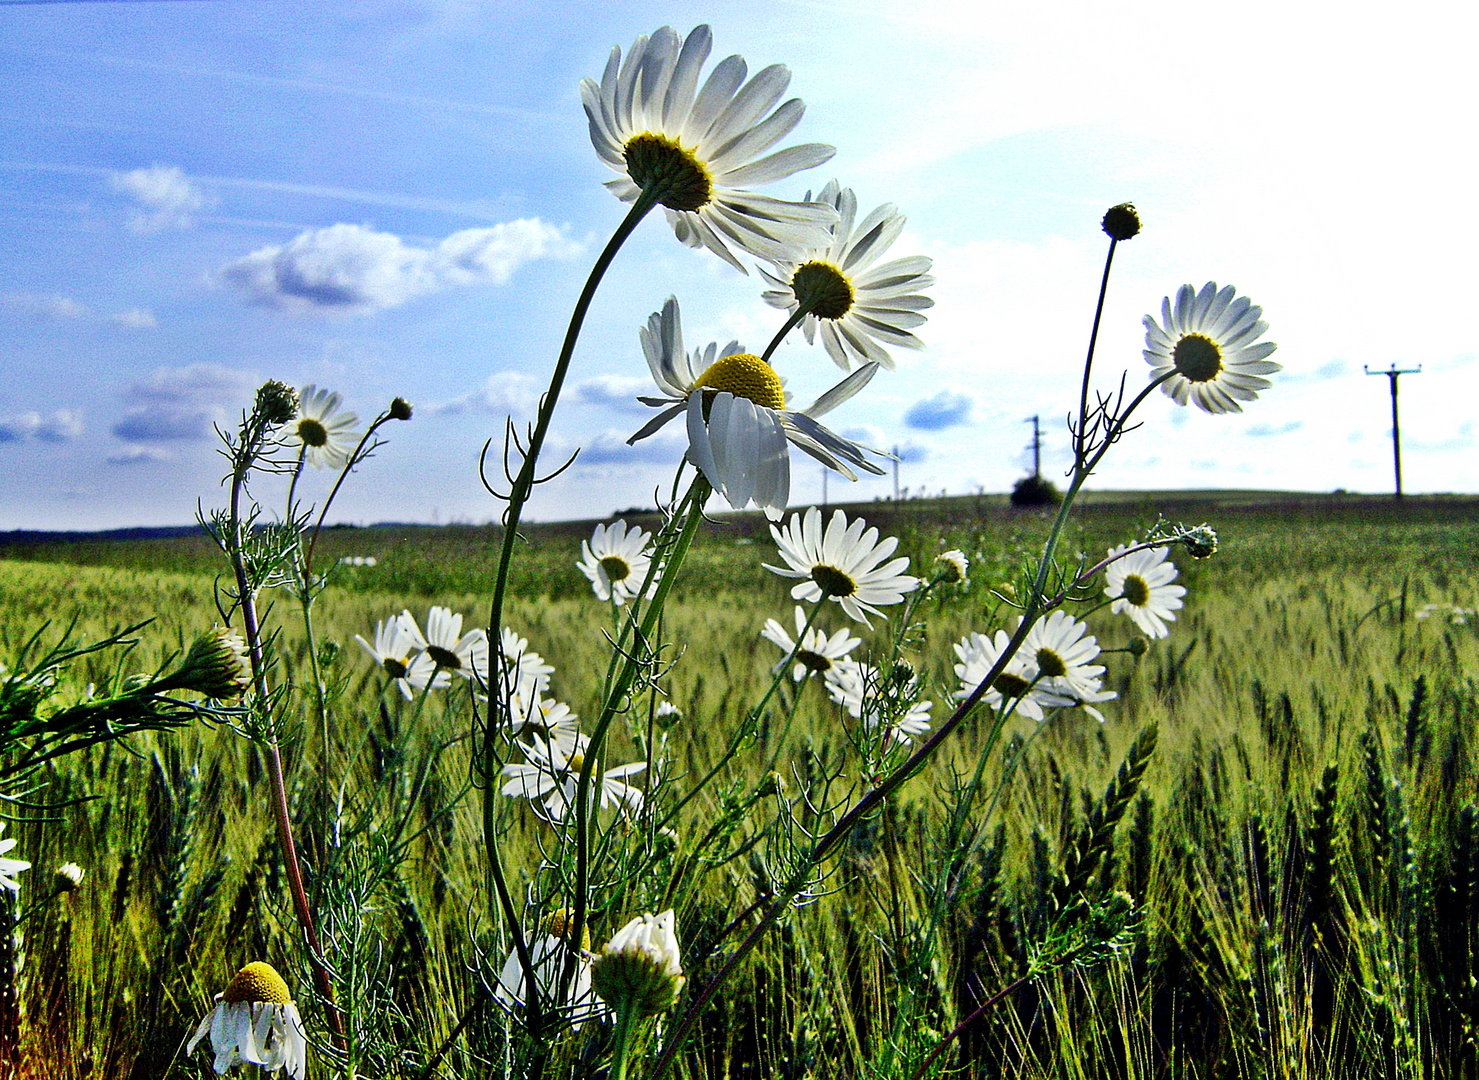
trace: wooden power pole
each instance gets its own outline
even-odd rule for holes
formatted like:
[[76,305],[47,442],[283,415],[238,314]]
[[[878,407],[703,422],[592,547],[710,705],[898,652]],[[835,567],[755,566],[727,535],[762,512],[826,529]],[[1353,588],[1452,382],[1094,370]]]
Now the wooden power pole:
[[1035,415],[1024,422],[1031,422],[1034,429],[1032,446],[1034,466],[1033,478],[1040,478],[1040,454],[1041,442],[1040,419],[1039,415]]
[[1421,364],[1415,369],[1396,369],[1394,362],[1388,371],[1373,371],[1363,364],[1363,369],[1367,375],[1385,376],[1389,378],[1392,419],[1392,432],[1394,463],[1395,489],[1394,498],[1400,501],[1403,496],[1400,450],[1400,442],[1398,408],[1398,380],[1400,375],[1421,373]]

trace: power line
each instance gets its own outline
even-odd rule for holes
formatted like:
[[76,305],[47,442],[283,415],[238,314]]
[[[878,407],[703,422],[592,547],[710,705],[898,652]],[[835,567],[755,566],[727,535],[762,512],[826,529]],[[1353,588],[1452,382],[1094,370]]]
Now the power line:
[[1400,450],[1400,440],[1398,410],[1398,379],[1400,375],[1421,373],[1421,364],[1415,369],[1397,369],[1394,362],[1388,371],[1373,371],[1363,364],[1363,371],[1368,375],[1387,376],[1389,380],[1391,403],[1395,485],[1394,499],[1400,500],[1403,496]]

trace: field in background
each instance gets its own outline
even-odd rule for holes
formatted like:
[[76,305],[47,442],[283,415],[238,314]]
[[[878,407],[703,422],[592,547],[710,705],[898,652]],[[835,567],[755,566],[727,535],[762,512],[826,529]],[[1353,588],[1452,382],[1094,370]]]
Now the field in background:
[[[1110,655],[1105,725],[1068,713],[1043,726],[1013,722],[1031,741],[983,846],[975,880],[936,955],[920,958],[911,929],[922,906],[908,870],[930,859],[943,795],[972,760],[973,728],[848,848],[824,901],[795,914],[723,1005],[687,1064],[695,1075],[855,1076],[878,1056],[898,987],[922,978],[950,1024],[1022,965],[1022,943],[1043,920],[1055,869],[1138,731],[1157,722],[1161,743],[1102,875],[1145,905],[1143,945],[1090,981],[1062,980],[1017,996],[963,1043],[966,1062],[989,1076],[1338,1076],[1467,1075],[1479,1022],[1479,820],[1474,816],[1479,618],[1458,614],[1479,607],[1479,499],[1371,498],[1228,492],[1089,497],[1066,547],[1095,557],[1163,516],[1217,527],[1223,549],[1203,564],[1175,555],[1189,593],[1181,622],[1142,659]],[[44,820],[30,811],[6,830],[36,867],[23,882],[36,898],[56,863],[75,860],[89,872],[81,891],[51,903],[27,930],[27,1022],[61,1077],[195,1075],[176,1059],[180,1041],[236,967],[250,958],[285,958],[285,899],[256,751],[228,730],[202,728],[68,761],[44,795],[52,801],[95,795]],[[467,920],[480,901],[481,845],[474,792],[443,817],[435,809],[464,790],[468,769],[462,725],[435,700],[418,719],[391,694],[352,638],[406,606],[422,620],[431,603],[485,619],[496,530],[453,526],[331,529],[319,558],[375,557],[375,566],[342,566],[318,605],[319,640],[332,642],[338,791],[368,800],[402,777],[386,748],[404,745],[411,760],[438,754],[424,798],[426,830],[394,911],[383,912],[396,943],[395,985],[428,1048],[440,1042],[469,998]],[[0,661],[46,624],[88,639],[149,618],[133,663],[150,670],[217,619],[211,589],[224,564],[203,537],[111,542],[54,539],[0,544]],[[787,584],[760,566],[775,555],[762,519],[742,516],[710,525],[690,557],[665,621],[680,654],[665,687],[686,715],[665,734],[676,772],[709,769],[737,716],[759,697],[778,651],[757,636],[767,617],[791,624]],[[972,557],[971,588],[921,610],[929,625],[910,654],[943,718],[954,683],[950,645],[968,630],[992,631],[1008,617],[991,597],[1046,534],[1047,519],[987,496],[854,506],[921,565],[952,546]],[[507,620],[556,668],[551,691],[582,715],[594,710],[610,617],[574,566],[586,523],[529,527]],[[678,901],[692,980],[704,978],[704,937],[742,913],[765,883],[743,858],[705,875]],[[836,754],[849,721],[815,686],[805,688],[793,727],[767,728],[734,777],[752,782],[768,765]],[[311,859],[320,740],[305,723],[289,764]],[[286,597],[276,602],[287,674],[306,683],[303,639]],[[508,865],[537,861],[538,822],[522,815]],[[1106,649],[1125,645],[1132,627],[1103,609],[1090,622]],[[675,824],[681,840],[713,819],[717,806],[692,804]],[[107,673],[82,668],[71,694]]]

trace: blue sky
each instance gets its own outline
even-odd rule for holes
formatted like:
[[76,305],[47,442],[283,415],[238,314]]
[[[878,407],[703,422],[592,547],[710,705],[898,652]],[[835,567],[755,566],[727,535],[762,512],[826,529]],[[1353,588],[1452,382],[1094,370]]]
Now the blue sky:
[[[713,24],[715,54],[788,65],[808,111],[792,140],[835,144],[834,160],[766,190],[791,199],[838,176],[866,208],[895,201],[910,217],[895,252],[931,255],[938,280],[923,352],[896,351],[898,365],[828,419],[837,429],[902,450],[901,483],[915,490],[1005,490],[1024,468],[1032,414],[1044,417],[1047,467],[1059,471],[1106,242],[1096,225],[1107,205],[1135,200],[1147,229],[1117,253],[1097,365],[1102,379],[1144,380],[1140,318],[1184,282],[1231,282],[1263,306],[1286,371],[1242,416],[1209,417],[1154,397],[1138,430],[1108,458],[1098,486],[1387,490],[1391,468],[1386,380],[1363,377],[1362,365],[1424,367],[1402,383],[1405,480],[1410,491],[1476,491],[1474,261],[1479,217],[1471,213],[1476,84],[1467,49],[1476,28],[1471,6],[1415,5],[1384,21],[1331,5],[932,5],[793,3],[662,4],[185,2],[0,5],[0,528],[91,528],[188,522],[197,498],[218,499],[212,423],[234,417],[262,378],[331,386],[364,418],[403,394],[418,411],[341,496],[341,520],[488,520],[499,511],[476,480],[477,452],[509,413],[528,419],[590,260],[623,215],[588,140],[577,82],[599,74],[608,51],[662,25]],[[654,216],[624,249],[590,316],[555,432],[556,449],[587,448],[580,462],[532,504],[534,518],[588,517],[651,501],[682,452],[676,434],[627,449],[648,381],[635,330],[670,292],[680,295],[689,343],[736,338],[758,350],[780,324],[758,281],[680,245]],[[282,251],[344,275],[334,294],[287,295],[255,271]],[[796,333],[776,357],[790,390],[807,401],[841,373]],[[792,502],[820,498],[820,468],[797,456]],[[891,481],[832,482],[831,497],[884,495]]]

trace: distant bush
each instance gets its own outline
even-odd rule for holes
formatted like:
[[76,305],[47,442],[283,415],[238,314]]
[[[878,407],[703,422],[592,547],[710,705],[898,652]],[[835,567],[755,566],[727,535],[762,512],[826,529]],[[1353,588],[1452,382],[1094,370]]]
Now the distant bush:
[[1034,506],[1057,505],[1062,501],[1062,494],[1052,482],[1038,475],[1032,475],[1016,481],[1009,500],[1013,506]]

